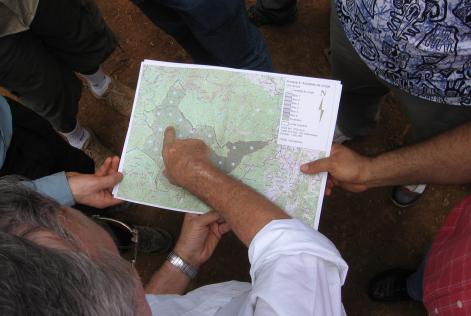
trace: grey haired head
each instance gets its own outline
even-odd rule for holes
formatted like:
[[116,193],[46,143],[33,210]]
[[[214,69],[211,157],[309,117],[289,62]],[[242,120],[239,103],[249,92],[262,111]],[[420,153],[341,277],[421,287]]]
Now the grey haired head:
[[[89,316],[112,315],[134,315],[136,310],[135,302],[136,290],[139,281],[136,273],[126,261],[113,254],[104,252],[91,257],[78,249],[73,237],[60,224],[57,218],[62,212],[61,206],[52,200],[42,196],[12,177],[0,179],[0,315],[82,315]],[[47,230],[57,235],[71,245],[71,249],[55,249],[36,244],[27,238],[37,230]]]

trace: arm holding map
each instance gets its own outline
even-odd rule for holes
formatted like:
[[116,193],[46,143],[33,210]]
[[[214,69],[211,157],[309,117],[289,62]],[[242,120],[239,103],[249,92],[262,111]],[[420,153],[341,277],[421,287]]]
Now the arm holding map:
[[[239,181],[229,176],[214,166],[210,159],[210,149],[203,141],[196,139],[177,139],[173,128],[167,128],[165,132],[162,154],[165,167],[165,173],[171,182],[187,190],[216,210],[202,215],[187,215],[181,237],[176,246],[175,251],[185,262],[197,267],[209,258],[221,236],[230,227],[244,244],[249,247],[248,251],[251,268],[252,284],[242,284],[245,289],[231,298],[218,297],[218,301],[229,302],[217,309],[221,315],[232,314],[237,310],[246,315],[260,314],[295,315],[345,315],[341,300],[340,290],[346,276],[347,266],[333,244],[325,237],[311,227],[296,219],[292,218],[266,198]],[[147,288],[149,294],[159,294],[159,284],[178,284],[182,286],[188,284],[188,278],[166,262],[153,278]],[[204,299],[211,300],[211,293],[233,293],[237,291],[226,289],[235,286],[233,282],[205,286]],[[200,306],[201,295],[197,289],[184,296],[178,296],[174,300],[196,300]],[[154,295],[155,305],[164,308],[158,297]],[[166,300],[170,308],[177,308]],[[221,224],[221,216],[227,224]],[[174,292],[182,293],[184,288]]]
[[441,134],[426,141],[406,147],[384,153],[372,158],[362,156],[342,145],[333,145],[330,157],[321,159],[307,163],[301,166],[301,171],[308,174],[314,174],[327,171],[331,178],[325,192],[329,196],[333,186],[337,185],[349,191],[356,192],[364,191],[370,188],[391,185],[418,183],[433,183],[448,184],[467,183],[471,182],[471,127],[471,123],[466,123],[454,129]]
[[174,128],[168,128],[165,133],[163,151],[166,174],[174,183],[182,187],[203,201],[219,213],[227,222],[241,241],[248,246],[258,231],[259,231],[272,220],[291,218],[287,214],[268,200],[245,185],[225,174],[211,164],[209,147],[198,139],[176,140]]

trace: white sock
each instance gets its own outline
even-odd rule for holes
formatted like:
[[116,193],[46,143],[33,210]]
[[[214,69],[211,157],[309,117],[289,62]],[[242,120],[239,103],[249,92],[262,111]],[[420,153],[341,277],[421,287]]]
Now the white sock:
[[78,121],[77,122],[75,127],[71,132],[65,133],[61,132],[62,135],[66,137],[70,145],[76,148],[81,149],[85,143],[90,137],[90,133],[80,125]]
[[425,191],[426,187],[426,184],[417,184],[415,185],[407,185],[403,187],[407,188],[410,191],[421,194]]
[[93,94],[97,97],[101,97],[105,93],[108,88],[110,83],[111,83],[111,78],[103,72],[102,68],[100,66],[99,69],[93,74],[87,75],[79,74],[84,78],[85,78],[89,84],[91,90]]

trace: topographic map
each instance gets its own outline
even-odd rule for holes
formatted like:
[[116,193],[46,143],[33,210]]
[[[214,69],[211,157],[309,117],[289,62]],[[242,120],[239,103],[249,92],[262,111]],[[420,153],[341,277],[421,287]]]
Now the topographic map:
[[178,138],[200,138],[211,148],[211,160],[220,169],[243,182],[264,195],[291,215],[317,228],[326,175],[306,176],[299,171],[300,165],[326,155],[330,149],[337,108],[332,109],[333,123],[328,121],[329,130],[325,148],[305,148],[279,144],[280,118],[286,98],[286,76],[259,72],[243,71],[221,68],[146,61],[142,65],[129,129],[120,165],[125,179],[113,190],[116,197],[126,200],[173,210],[201,213],[209,210],[207,206],[189,193],[169,183],[162,173],[164,168],[161,154],[164,129],[174,125]]

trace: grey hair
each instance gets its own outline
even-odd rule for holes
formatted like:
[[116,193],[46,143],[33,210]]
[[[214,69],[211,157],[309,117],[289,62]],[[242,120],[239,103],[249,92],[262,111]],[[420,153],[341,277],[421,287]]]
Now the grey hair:
[[115,255],[104,253],[91,257],[78,249],[55,249],[36,244],[25,237],[34,230],[48,230],[62,238],[65,242],[75,246],[73,238],[60,224],[58,220],[62,207],[55,202],[37,193],[14,179],[0,178],[0,315],[66,315],[89,316],[118,315],[127,316],[136,314],[136,288],[139,281],[136,273],[128,263]]
[[0,179],[0,229],[6,232],[12,233],[16,235],[24,236],[35,230],[42,229],[48,230],[68,241],[74,241],[67,232],[60,224],[57,219],[62,211],[62,206],[55,201],[40,194],[33,190],[34,186],[32,182],[30,182],[23,178],[16,176],[5,176]]

